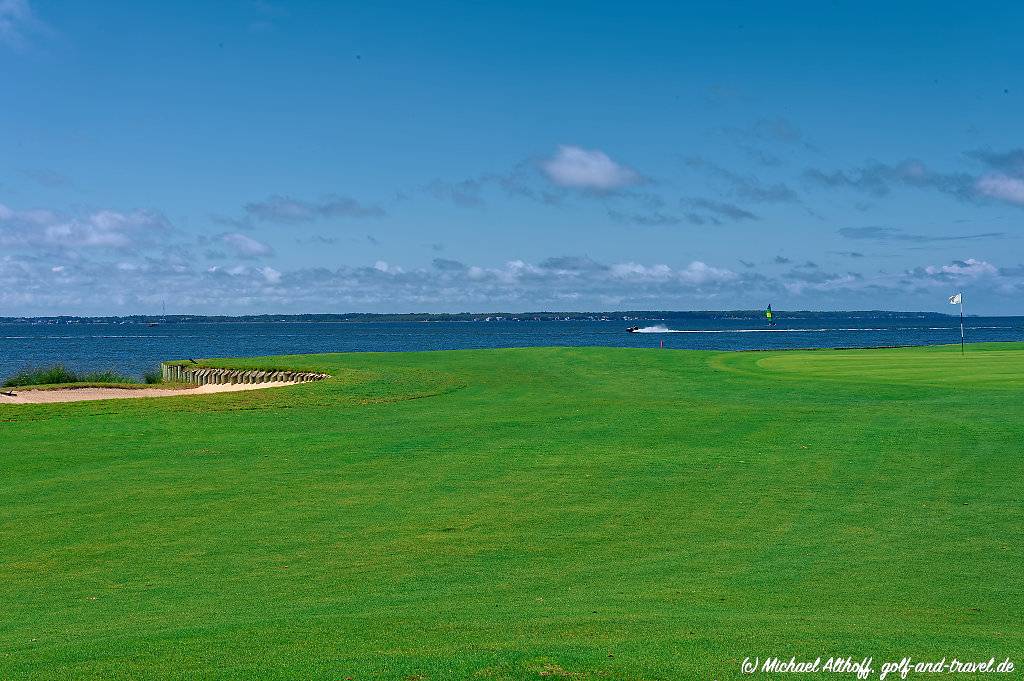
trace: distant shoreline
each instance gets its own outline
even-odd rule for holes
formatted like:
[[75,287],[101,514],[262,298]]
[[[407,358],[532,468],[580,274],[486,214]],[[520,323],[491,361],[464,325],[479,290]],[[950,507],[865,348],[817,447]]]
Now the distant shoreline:
[[[30,317],[0,317],[0,324],[114,324],[239,323],[368,323],[395,322],[516,322],[539,321],[662,321],[696,319],[761,319],[763,310],[708,310],[704,311],[620,311],[598,312],[532,312],[442,313],[376,313],[236,315],[161,315],[85,316],[65,315]],[[897,319],[946,319],[957,316],[945,313],[929,312],[865,310],[861,311],[837,311],[777,310],[776,314],[788,319],[847,319],[861,317]],[[970,317],[983,317],[987,315],[966,315]]]

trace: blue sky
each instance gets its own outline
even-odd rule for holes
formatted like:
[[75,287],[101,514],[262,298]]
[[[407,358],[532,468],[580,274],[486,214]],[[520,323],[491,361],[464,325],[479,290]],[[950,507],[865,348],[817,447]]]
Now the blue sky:
[[539,3],[67,2],[0,0],[0,315],[153,313],[166,298],[169,313],[759,308],[949,310],[944,298],[960,288],[974,313],[1024,314],[1024,132],[1024,6],[1018,3]]

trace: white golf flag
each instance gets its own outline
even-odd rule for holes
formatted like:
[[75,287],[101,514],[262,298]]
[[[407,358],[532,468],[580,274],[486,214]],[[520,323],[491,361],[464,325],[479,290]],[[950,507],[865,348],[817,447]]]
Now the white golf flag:
[[949,297],[949,303],[954,305],[961,304],[962,296],[961,292]]

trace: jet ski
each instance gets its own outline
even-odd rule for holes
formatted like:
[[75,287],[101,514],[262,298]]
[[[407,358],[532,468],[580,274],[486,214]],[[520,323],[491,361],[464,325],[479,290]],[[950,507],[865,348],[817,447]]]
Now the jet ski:
[[631,327],[627,327],[626,331],[629,333],[634,333],[638,331],[639,331],[640,327],[638,326],[633,326]]

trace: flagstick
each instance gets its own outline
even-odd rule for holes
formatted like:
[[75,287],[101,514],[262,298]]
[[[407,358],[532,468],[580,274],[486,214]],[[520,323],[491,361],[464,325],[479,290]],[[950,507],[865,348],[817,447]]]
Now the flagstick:
[[964,354],[964,317],[963,306],[962,291],[960,297],[960,321],[961,337],[961,341],[962,357]]

